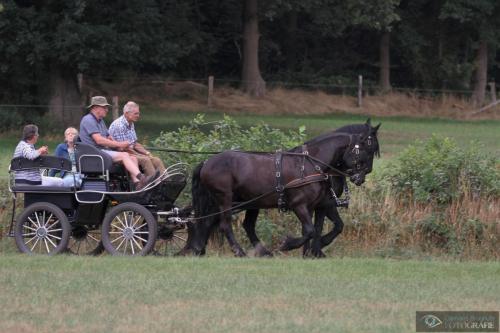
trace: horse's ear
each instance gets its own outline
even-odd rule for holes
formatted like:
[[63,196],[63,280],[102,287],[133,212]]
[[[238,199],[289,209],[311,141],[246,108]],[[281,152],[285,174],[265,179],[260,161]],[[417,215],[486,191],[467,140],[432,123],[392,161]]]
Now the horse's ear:
[[381,123],[378,124],[378,125],[373,128],[373,133],[376,134],[381,125]]
[[371,126],[371,118],[368,118],[366,122],[366,124]]

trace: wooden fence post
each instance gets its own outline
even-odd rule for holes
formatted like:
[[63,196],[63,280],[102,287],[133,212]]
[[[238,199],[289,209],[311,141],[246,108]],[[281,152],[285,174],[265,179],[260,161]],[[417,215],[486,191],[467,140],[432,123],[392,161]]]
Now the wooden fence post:
[[118,96],[113,96],[112,99],[112,114],[113,120],[116,120],[119,116],[119,103]]
[[493,103],[497,101],[496,89],[496,85],[495,82],[491,82],[489,83],[490,89],[491,99]]
[[213,103],[213,90],[214,80],[214,76],[209,76],[208,79],[208,98],[207,103],[209,108],[211,108]]
[[358,78],[358,88],[357,105],[358,107],[362,107],[362,103],[363,85],[363,79],[362,75],[359,75]]

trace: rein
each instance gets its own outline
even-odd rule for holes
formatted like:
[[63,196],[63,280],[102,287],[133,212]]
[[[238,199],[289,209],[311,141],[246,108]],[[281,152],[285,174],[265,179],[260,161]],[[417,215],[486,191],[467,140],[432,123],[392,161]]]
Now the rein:
[[[286,151],[281,151],[281,155],[300,156],[312,160],[328,168],[332,171],[337,173],[341,176],[348,177],[350,176],[348,174],[340,170],[321,160],[309,155],[307,152],[299,153],[288,152]],[[224,151],[212,151],[202,152],[182,150],[170,149],[164,148],[146,147],[146,149],[153,151],[173,152],[191,154],[201,154],[212,155],[221,153]],[[254,151],[232,150],[226,150],[228,151],[245,153],[254,154],[266,154],[273,155],[277,153],[262,151]]]
[[[284,185],[283,186],[283,190],[301,187],[307,185],[314,183],[328,180],[329,175],[322,173],[324,174],[315,174],[307,176],[301,179],[295,179]],[[273,189],[247,201],[242,202],[225,210],[199,217],[187,218],[191,221],[195,221],[223,214],[229,211],[234,211],[271,194],[276,193],[276,189]],[[233,212],[234,214],[239,212]]]

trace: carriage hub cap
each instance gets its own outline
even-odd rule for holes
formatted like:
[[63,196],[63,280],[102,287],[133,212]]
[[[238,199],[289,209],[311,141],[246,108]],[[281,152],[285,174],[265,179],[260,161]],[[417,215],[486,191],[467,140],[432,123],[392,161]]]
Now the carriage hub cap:
[[38,228],[36,232],[36,236],[40,238],[45,238],[47,234],[47,229],[45,227],[41,227],[39,228]]
[[123,230],[123,234],[126,239],[132,239],[134,235],[134,229],[131,227],[127,227]]

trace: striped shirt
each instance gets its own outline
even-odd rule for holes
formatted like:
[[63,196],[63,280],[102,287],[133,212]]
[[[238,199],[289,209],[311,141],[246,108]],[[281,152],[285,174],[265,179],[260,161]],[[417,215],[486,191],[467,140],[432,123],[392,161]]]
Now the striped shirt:
[[[38,169],[27,169],[25,170],[20,170],[15,172],[15,179],[16,183],[28,184],[33,185],[41,185],[42,183],[41,171]],[[18,143],[14,153],[13,158],[19,157],[23,157],[27,159],[33,160],[40,156],[40,153],[35,149],[33,144],[30,144],[23,140]]]
[[134,123],[129,124],[129,123],[123,115],[114,121],[113,121],[109,128],[109,133],[114,140],[122,142],[125,141],[129,141],[130,144],[135,144],[137,141],[137,136],[135,130]]

